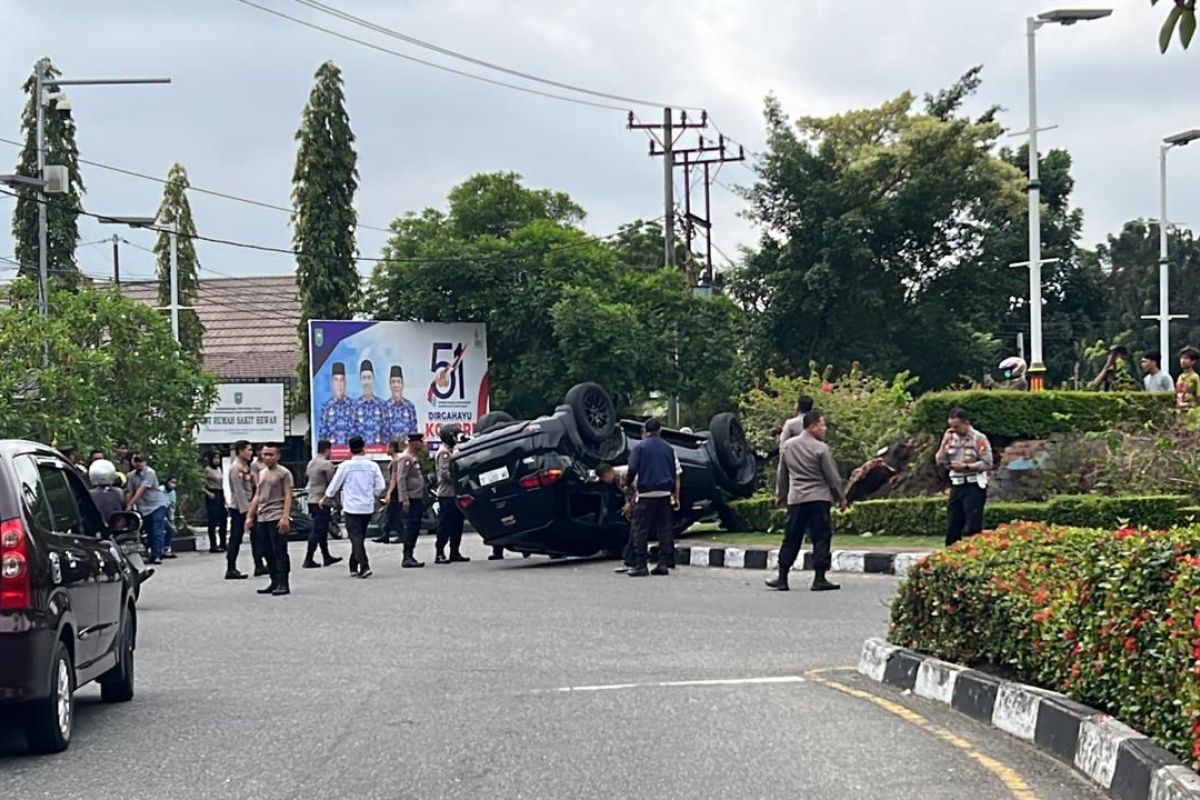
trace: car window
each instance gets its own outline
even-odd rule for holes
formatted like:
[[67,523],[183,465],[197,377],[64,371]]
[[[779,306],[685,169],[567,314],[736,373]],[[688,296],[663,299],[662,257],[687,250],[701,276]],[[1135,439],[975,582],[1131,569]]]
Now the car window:
[[52,530],[57,533],[84,534],[79,511],[74,495],[68,482],[66,472],[51,463],[39,462],[38,469],[52,520]]
[[31,456],[18,456],[13,462],[21,488],[22,501],[29,523],[46,534],[54,530],[47,497],[39,477],[37,464]]

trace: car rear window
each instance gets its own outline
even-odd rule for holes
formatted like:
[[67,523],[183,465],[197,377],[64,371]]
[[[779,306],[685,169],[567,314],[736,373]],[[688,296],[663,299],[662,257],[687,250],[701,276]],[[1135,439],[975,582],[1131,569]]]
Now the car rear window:
[[30,524],[39,530],[47,533],[53,531],[53,522],[46,493],[39,477],[37,464],[31,456],[19,456],[13,459],[13,465],[16,472],[25,513]]

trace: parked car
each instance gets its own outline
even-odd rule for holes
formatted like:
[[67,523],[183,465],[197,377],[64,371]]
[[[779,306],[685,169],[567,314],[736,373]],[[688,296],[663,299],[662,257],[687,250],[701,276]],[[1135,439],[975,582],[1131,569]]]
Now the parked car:
[[73,691],[87,683],[98,680],[104,702],[126,702],[134,697],[134,658],[137,630],[136,591],[138,575],[121,550],[121,540],[136,536],[141,520],[136,514],[120,512],[103,522],[84,483],[74,468],[55,450],[31,441],[0,440],[0,705],[19,705],[17,712],[31,750],[38,753],[60,752],[69,746],[74,718]]
[[[634,443],[642,437],[640,420],[619,420],[609,394],[599,385],[588,383],[575,386],[551,415],[528,421],[517,421],[500,411],[483,416],[476,427],[477,437],[460,445],[451,463],[459,506],[486,543],[525,553],[585,556],[603,552],[618,553],[626,542],[629,522],[620,515],[623,500],[615,488],[597,481],[593,469],[598,463],[625,464]],[[681,507],[673,519],[677,535],[699,520],[720,515],[731,497],[747,497],[755,491],[759,464],[736,417],[729,412],[715,415],[708,430],[694,433],[663,428],[661,437],[672,446],[681,464]]]

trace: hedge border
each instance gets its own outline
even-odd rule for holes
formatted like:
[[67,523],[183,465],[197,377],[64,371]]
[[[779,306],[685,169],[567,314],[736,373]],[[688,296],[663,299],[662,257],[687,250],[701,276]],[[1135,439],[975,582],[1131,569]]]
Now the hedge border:
[[1066,764],[1113,797],[1128,800],[1200,798],[1200,777],[1150,738],[1109,716],[1057,693],[1000,678],[886,643],[883,639],[866,640],[858,666],[859,673],[874,681],[943,705],[1034,745]]

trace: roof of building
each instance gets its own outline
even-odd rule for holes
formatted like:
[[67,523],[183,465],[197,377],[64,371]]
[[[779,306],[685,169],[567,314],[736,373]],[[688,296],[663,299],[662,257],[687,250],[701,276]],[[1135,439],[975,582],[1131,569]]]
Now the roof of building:
[[[197,310],[204,327],[204,368],[224,380],[286,380],[295,378],[300,356],[298,333],[301,310],[295,275],[200,279]],[[158,305],[158,281],[153,281],[122,282],[121,291],[130,298],[152,305]]]

